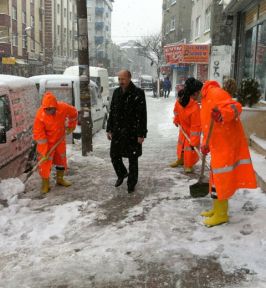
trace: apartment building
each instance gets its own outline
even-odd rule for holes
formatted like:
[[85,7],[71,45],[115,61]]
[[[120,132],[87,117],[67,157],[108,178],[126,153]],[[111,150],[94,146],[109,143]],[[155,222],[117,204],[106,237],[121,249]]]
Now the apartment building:
[[52,73],[62,73],[66,67],[77,64],[78,51],[77,34],[77,15],[76,0],[70,0],[66,1],[62,0],[45,0],[45,58],[46,68],[47,72]]
[[0,5],[0,57],[1,69],[0,73],[7,73],[27,76],[43,72],[44,54],[44,11],[43,0],[22,0],[18,1],[14,0],[1,0]]
[[[182,43],[186,43],[189,41],[191,33],[191,23],[192,3],[191,1],[183,0],[164,0],[162,10],[163,15],[162,19],[162,44],[163,46],[171,44]],[[183,82],[188,75],[188,65],[184,65],[179,63],[173,63],[170,65],[164,65],[161,69],[162,73],[166,76],[170,76],[172,80],[173,87],[175,87],[177,83]]]
[[110,64],[110,55],[112,47],[111,42],[111,17],[113,9],[113,4],[114,0],[87,0],[88,14],[88,34],[89,38],[90,60],[90,64],[93,66],[97,66],[109,68]]

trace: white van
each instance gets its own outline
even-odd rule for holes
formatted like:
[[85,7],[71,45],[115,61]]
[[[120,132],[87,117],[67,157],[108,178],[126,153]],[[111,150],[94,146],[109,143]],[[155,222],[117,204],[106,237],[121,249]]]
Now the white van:
[[[76,107],[79,113],[81,109],[80,100],[80,83],[79,76],[70,76],[58,74],[52,74],[50,75],[41,75],[30,77],[31,80],[34,81],[39,92],[40,98],[46,91],[50,91],[54,93],[59,101],[63,101],[72,105]],[[103,101],[97,85],[92,81],[90,81],[91,107],[93,126],[93,134],[94,134],[101,130],[103,126],[103,122],[105,117],[105,110],[103,107]],[[74,138],[80,139],[81,135],[81,127],[79,122],[73,134]]]
[[36,112],[40,104],[40,100],[38,96],[38,92],[34,83],[30,80],[26,78],[8,75],[0,75],[0,179],[16,177],[20,175],[31,167],[36,157],[35,148],[33,143],[32,130],[33,125]]
[[[89,66],[90,72],[90,79],[98,85],[98,87],[101,87],[101,94],[103,99],[103,103],[104,105],[107,109],[109,112],[110,103],[109,86],[108,77],[108,73],[107,69],[99,67],[95,67]],[[79,66],[71,66],[67,68],[66,68],[64,72],[64,75],[75,76],[79,76]]]

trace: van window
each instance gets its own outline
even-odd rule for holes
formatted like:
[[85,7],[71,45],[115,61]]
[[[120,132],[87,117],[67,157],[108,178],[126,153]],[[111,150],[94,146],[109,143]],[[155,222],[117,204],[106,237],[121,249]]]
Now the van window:
[[7,96],[0,96],[0,125],[3,126],[8,132],[12,127],[12,118],[11,113],[10,104],[9,100]]
[[97,105],[97,95],[96,88],[94,87],[90,87],[91,104],[91,106]]
[[71,105],[75,104],[74,103],[74,97],[73,92],[71,88],[72,87],[66,87],[64,88],[47,88],[46,91],[49,91],[53,93],[56,97],[58,101],[62,101]]

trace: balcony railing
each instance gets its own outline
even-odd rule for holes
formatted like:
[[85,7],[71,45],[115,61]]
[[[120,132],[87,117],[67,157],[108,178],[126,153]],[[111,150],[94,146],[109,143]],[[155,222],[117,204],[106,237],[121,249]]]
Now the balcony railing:
[[96,7],[95,10],[95,14],[98,16],[103,15],[104,11],[104,8],[102,7]]
[[96,45],[98,45],[103,44],[104,40],[104,37],[102,36],[95,36],[95,41]]
[[95,25],[95,29],[98,30],[102,30],[104,27],[104,22],[96,22]]

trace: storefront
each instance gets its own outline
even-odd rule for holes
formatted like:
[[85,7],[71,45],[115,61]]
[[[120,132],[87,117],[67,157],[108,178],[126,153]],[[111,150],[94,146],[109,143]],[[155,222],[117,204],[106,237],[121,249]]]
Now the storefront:
[[187,77],[194,75],[193,76],[203,81],[207,80],[208,76],[209,55],[210,49],[210,45],[206,44],[171,44],[164,46],[164,53],[165,59],[168,65],[171,65],[173,72],[173,87],[179,84],[183,84]]
[[254,1],[243,1],[243,2],[247,8],[244,8],[244,5],[240,6],[241,0],[237,10],[232,11],[236,18],[238,18],[238,28],[235,32],[235,56],[233,76],[240,82],[242,78],[255,78],[259,82],[262,94],[265,100],[266,94],[266,0]]

